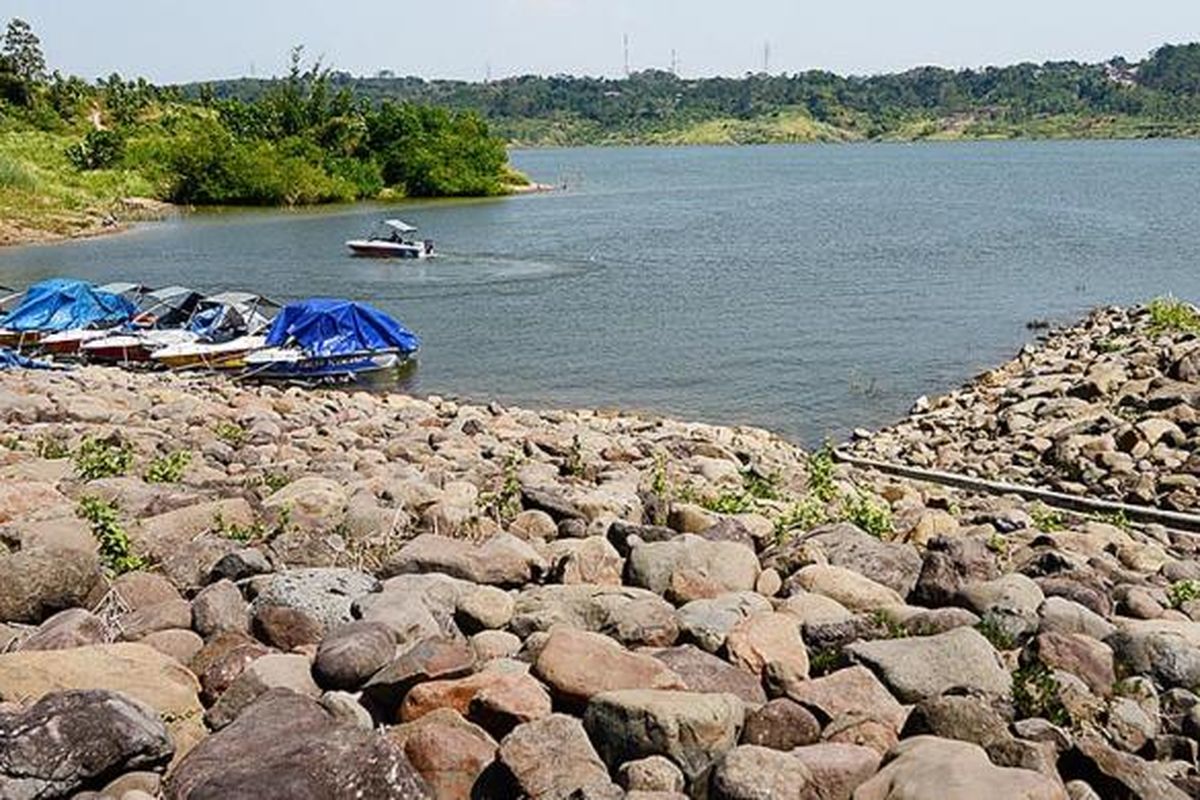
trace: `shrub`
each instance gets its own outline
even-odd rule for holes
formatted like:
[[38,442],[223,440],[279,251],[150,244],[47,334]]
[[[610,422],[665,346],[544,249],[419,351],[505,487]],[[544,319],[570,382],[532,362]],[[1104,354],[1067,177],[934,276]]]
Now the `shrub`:
[[103,129],[89,131],[82,141],[72,145],[66,149],[66,156],[75,168],[81,170],[89,170],[108,169],[116,166],[123,160],[125,149],[124,138],[115,131]]
[[132,464],[133,456],[132,447],[126,443],[116,443],[87,436],[80,444],[74,455],[74,463],[78,476],[85,481],[124,475]]
[[224,420],[218,422],[214,429],[214,433],[218,439],[231,447],[236,448],[240,447],[244,443],[246,432],[238,423]]
[[190,463],[192,456],[190,452],[185,450],[180,450],[155,459],[149,465],[144,476],[144,480],[149,483],[175,483],[179,482]]
[[794,504],[775,520],[775,534],[777,540],[782,540],[795,530],[806,531],[830,521],[825,504],[815,497],[810,495]]
[[127,572],[144,568],[146,564],[143,558],[133,553],[128,536],[120,522],[117,508],[115,504],[93,496],[85,496],[80,500],[77,512],[79,516],[90,523],[92,533],[98,542],[101,559],[108,568],[118,575]]
[[751,512],[756,508],[753,498],[741,491],[727,491],[717,495],[701,498],[700,505],[704,508],[715,513],[732,515]]

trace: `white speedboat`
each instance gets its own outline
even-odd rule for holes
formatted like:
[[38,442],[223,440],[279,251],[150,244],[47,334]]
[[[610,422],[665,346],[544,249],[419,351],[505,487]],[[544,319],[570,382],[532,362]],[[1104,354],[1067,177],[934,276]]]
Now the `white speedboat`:
[[423,259],[433,256],[433,240],[415,240],[410,236],[417,231],[416,227],[397,219],[389,219],[380,223],[376,230],[364,239],[351,240],[346,242],[347,247],[357,256],[392,258],[408,258]]
[[[112,335],[115,329],[126,323],[119,323],[100,327],[76,327],[45,335],[40,339],[39,347],[45,353],[61,357],[77,356],[82,346],[86,342]],[[124,297],[140,306],[143,298],[151,294],[150,289],[141,284],[118,282],[99,286],[100,291]]]

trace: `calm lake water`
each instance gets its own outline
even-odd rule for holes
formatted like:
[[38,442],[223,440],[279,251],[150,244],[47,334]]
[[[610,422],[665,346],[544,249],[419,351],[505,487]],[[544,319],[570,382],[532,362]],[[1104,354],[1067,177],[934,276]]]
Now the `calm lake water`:
[[[63,274],[100,281],[127,278],[154,284],[183,283],[200,289],[247,288],[285,301],[311,295],[342,295],[370,301],[403,319],[424,338],[415,391],[538,405],[619,405],[726,423],[753,422],[809,442],[901,416],[919,394],[943,391],[1010,356],[1030,337],[1024,323],[1035,318],[1067,319],[1096,304],[1142,300],[1163,293],[1200,298],[1200,142],[1069,142],[654,149],[575,149],[514,152],[513,162],[539,181],[568,182],[567,192],[488,201],[418,203],[305,211],[202,213],[114,237],[0,251],[0,284]],[[401,216],[436,240],[442,258],[420,264],[350,259],[341,245],[385,215]]]

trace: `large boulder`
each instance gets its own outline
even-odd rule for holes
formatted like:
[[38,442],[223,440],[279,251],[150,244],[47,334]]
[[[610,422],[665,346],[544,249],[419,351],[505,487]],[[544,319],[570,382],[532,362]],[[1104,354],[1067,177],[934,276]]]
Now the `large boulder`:
[[627,645],[669,646],[675,642],[679,632],[678,621],[673,607],[651,591],[637,588],[580,584],[537,587],[522,591],[516,598],[511,626],[514,633],[523,638],[536,631],[547,631],[556,624],[609,635]]
[[276,516],[286,516],[289,524],[308,530],[326,531],[335,527],[345,518],[349,501],[345,490],[336,481],[317,476],[306,476],[291,482],[274,493],[263,502],[264,510]]
[[702,785],[714,763],[737,744],[744,719],[744,703],[734,695],[652,690],[622,690],[595,695],[590,701],[584,717],[584,726],[604,761],[613,769],[627,761],[654,755],[665,755],[680,767],[691,786]]
[[851,715],[881,721],[898,734],[908,713],[869,669],[861,666],[852,666],[819,678],[787,684],[783,687],[788,697],[816,714],[824,722]]
[[752,547],[729,541],[712,541],[690,534],[685,534],[669,541],[636,544],[631,551],[626,566],[626,582],[652,591],[680,604],[696,599],[713,597],[730,592],[753,590],[760,570],[758,559]]
[[908,595],[915,585],[922,568],[922,559],[916,548],[908,544],[887,542],[868,534],[850,523],[839,523],[817,528],[797,541],[819,545],[831,565],[848,569],[871,578],[875,581],[891,588],[903,597]]
[[1067,800],[1067,794],[1063,786],[1045,775],[1029,770],[996,767],[992,765],[983,749],[970,743],[925,736],[917,736],[903,741],[893,749],[890,762],[874,776],[859,786],[854,794],[855,800],[925,800],[936,797],[940,800],[978,800],[985,797],[991,800]]
[[500,533],[478,546],[467,540],[432,534],[423,534],[410,541],[388,560],[384,571],[387,576],[406,574],[436,572],[477,584],[501,586],[522,586],[545,574],[548,568],[547,561],[528,543],[510,534]]
[[154,769],[166,766],[174,751],[168,732],[154,710],[127,696],[105,690],[75,690],[47,694],[24,712],[0,714],[0,796],[10,800],[32,800],[36,798],[66,796],[84,788],[100,788],[109,777],[126,771]]
[[277,606],[301,610],[323,623],[327,630],[354,619],[350,610],[355,600],[381,588],[378,580],[366,573],[351,569],[330,567],[292,570],[265,576],[252,582],[252,590],[256,593],[250,611],[257,615],[263,608]]
[[1011,692],[1011,675],[1001,664],[998,655],[986,638],[972,628],[961,627],[935,636],[855,642],[846,648],[848,656],[872,668],[900,701],[910,703],[942,694],[952,689],[967,689],[1000,696],[1008,696]]
[[401,719],[408,722],[440,709],[449,708],[454,709],[495,736],[502,737],[518,725],[548,716],[552,710],[551,697],[538,681],[523,672],[507,672],[499,670],[485,670],[469,676],[455,679],[424,682],[416,686],[407,694],[400,710]]
[[831,598],[852,611],[867,611],[903,604],[903,598],[893,589],[852,570],[830,565],[813,564],[800,569],[792,578],[803,590]]
[[320,696],[320,689],[312,679],[309,661],[304,655],[272,653],[255,659],[247,664],[237,677],[208,711],[205,717],[212,728],[219,729],[232,722],[257,698],[271,689],[286,689],[296,693],[316,698]]
[[383,735],[340,722],[313,699],[281,688],[265,692],[230,725],[208,737],[176,765],[165,787],[164,796],[169,800],[216,800],[229,797],[284,798],[291,800],[322,800],[335,797],[390,798],[397,800],[417,800],[434,797],[424,780],[414,770],[401,748]]
[[375,707],[380,716],[389,719],[395,717],[401,704],[412,687],[424,682],[461,677],[470,673],[475,665],[476,657],[468,641],[460,638],[431,637],[417,641],[402,651],[387,665],[370,678],[363,688],[365,699]]
[[880,754],[871,748],[853,744],[834,742],[822,742],[792,749],[791,755],[805,765],[812,775],[818,800],[850,800],[856,788],[876,773],[882,760]]
[[24,701],[35,700],[53,692],[78,689],[100,689],[124,694],[154,709],[166,720],[177,751],[184,751],[205,734],[202,721],[203,710],[198,697],[199,685],[194,675],[173,659],[146,645],[134,643],[119,643],[43,652],[19,652],[0,655],[0,701]]
[[58,611],[82,605],[101,578],[101,567],[96,554],[78,549],[34,548],[0,556],[0,622],[16,622],[37,624]]
[[581,708],[590,697],[601,692],[622,689],[686,689],[681,678],[659,660],[651,656],[628,651],[614,640],[606,636],[559,626],[552,629],[534,665],[535,675],[550,687],[558,701],[568,707]]
[[[110,639],[108,627],[101,618],[82,608],[72,608],[60,612],[49,618],[31,634],[20,642],[18,649],[31,651],[64,649],[104,643]],[[7,649],[0,646],[0,651]]]
[[517,726],[500,744],[498,760],[504,773],[506,789],[495,793],[496,800],[505,797],[527,797],[531,800],[564,800],[569,797],[589,795],[574,793],[607,789],[612,785],[607,769],[597,754],[578,719],[561,714],[552,715]]

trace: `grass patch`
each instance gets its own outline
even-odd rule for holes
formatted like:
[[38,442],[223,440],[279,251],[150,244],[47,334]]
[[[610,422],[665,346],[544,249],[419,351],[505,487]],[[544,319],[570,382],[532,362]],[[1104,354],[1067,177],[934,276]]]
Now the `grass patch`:
[[1174,582],[1167,591],[1167,596],[1169,603],[1172,608],[1179,609],[1186,603],[1200,598],[1200,581],[1189,579]]
[[1041,503],[1035,503],[1028,512],[1036,528],[1043,532],[1054,532],[1063,530],[1066,523],[1064,515],[1059,511],[1051,508]]
[[894,523],[890,508],[885,504],[876,501],[868,495],[860,492],[856,493],[843,499],[843,512],[845,519],[851,522],[867,533],[879,539],[894,533]]
[[992,618],[984,617],[974,628],[989,641],[995,649],[1002,651],[1014,649],[1017,645],[1013,636]]
[[1018,719],[1040,717],[1062,727],[1069,727],[1071,722],[1070,716],[1059,697],[1057,681],[1050,669],[1040,663],[1032,663],[1019,668],[1013,675],[1013,700]]
[[130,540],[120,521],[116,504],[93,496],[85,496],[80,501],[76,513],[90,523],[92,533],[99,545],[99,552],[104,565],[117,575],[144,568],[146,564],[144,559],[132,552]]
[[118,443],[87,436],[75,452],[73,458],[77,475],[85,481],[109,477],[116,477],[124,475],[132,464],[133,458],[133,448],[127,443]]
[[1193,305],[1168,295],[1168,296],[1156,298],[1149,303],[1147,307],[1150,317],[1150,327],[1152,332],[1156,334],[1165,333],[1200,332],[1200,313]]
[[214,429],[214,433],[220,441],[235,449],[240,448],[244,442],[246,437],[246,431],[242,426],[234,422],[223,420],[217,423]]
[[775,536],[777,541],[783,541],[792,533],[798,530],[803,531],[810,530],[829,521],[829,515],[825,504],[815,497],[810,495],[792,505],[775,519]]
[[180,450],[155,459],[150,463],[143,477],[147,483],[178,483],[191,462],[192,454],[186,450]]

